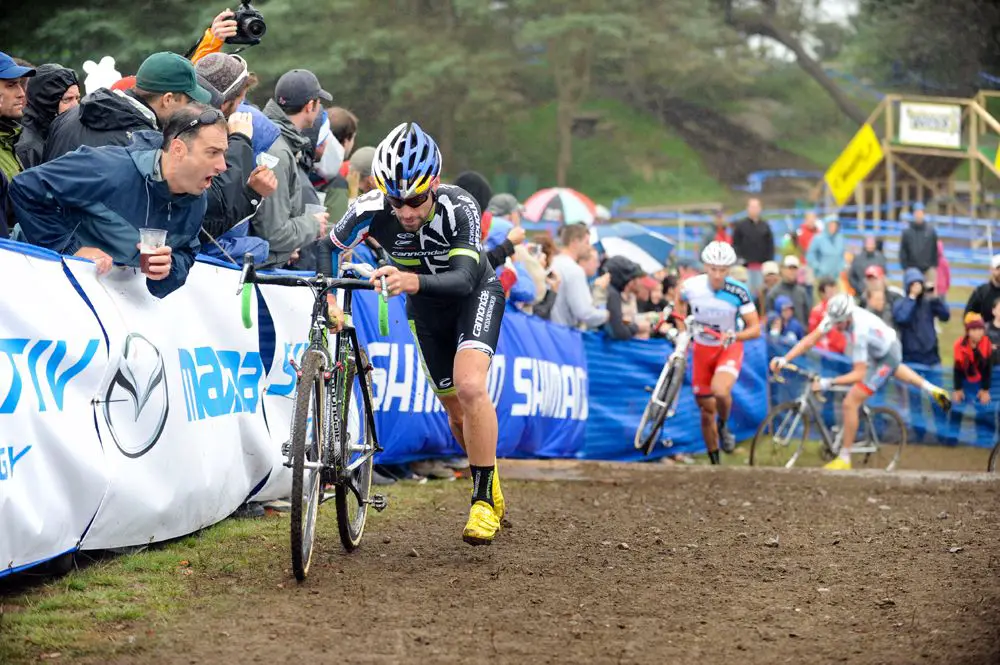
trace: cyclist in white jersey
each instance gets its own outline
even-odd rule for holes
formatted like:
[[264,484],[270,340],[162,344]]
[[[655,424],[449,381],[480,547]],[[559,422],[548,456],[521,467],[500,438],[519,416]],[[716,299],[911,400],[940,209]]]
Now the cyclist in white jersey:
[[735,449],[735,438],[727,427],[732,405],[732,390],[741,370],[743,355],[743,341],[760,337],[760,321],[754,302],[747,286],[729,277],[729,271],[737,259],[735,252],[728,243],[715,241],[707,245],[701,256],[707,274],[690,277],[681,284],[678,308],[681,315],[686,317],[689,312],[694,318],[695,328],[693,342],[692,386],[701,414],[701,427],[711,463],[719,464],[719,443],[725,452],[730,453]]
[[852,297],[846,294],[838,294],[829,301],[826,314],[820,325],[795,345],[785,356],[771,360],[771,371],[779,372],[784,365],[805,353],[815,345],[821,337],[835,327],[846,334],[850,341],[850,354],[853,364],[852,370],[844,375],[819,379],[813,386],[816,391],[826,390],[835,385],[852,385],[842,404],[843,421],[842,425],[843,443],[838,457],[827,464],[826,469],[842,470],[851,468],[850,453],[859,425],[859,410],[863,403],[885,385],[891,376],[928,392],[945,412],[952,406],[947,391],[927,381],[902,362],[901,346],[895,330],[874,314],[856,306]]

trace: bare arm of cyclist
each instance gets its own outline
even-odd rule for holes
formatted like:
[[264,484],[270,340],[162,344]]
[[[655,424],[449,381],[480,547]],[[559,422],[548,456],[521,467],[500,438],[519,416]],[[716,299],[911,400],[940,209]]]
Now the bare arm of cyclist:
[[770,365],[773,372],[779,370],[781,365],[792,361],[814,347],[815,345],[826,332],[823,326],[819,326],[796,343],[792,348],[785,356],[773,358]]
[[755,311],[744,313],[742,315],[745,326],[743,330],[735,334],[735,341],[744,341],[758,338],[761,334],[761,324],[759,314]]

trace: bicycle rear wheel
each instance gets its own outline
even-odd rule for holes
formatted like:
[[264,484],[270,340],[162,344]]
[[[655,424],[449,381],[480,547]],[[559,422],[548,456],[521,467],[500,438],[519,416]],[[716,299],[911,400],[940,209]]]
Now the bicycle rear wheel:
[[1000,457],[1000,440],[994,446],[991,452],[988,462],[987,471],[993,473],[997,471],[998,457]]
[[358,376],[359,370],[363,373],[369,365],[368,357],[363,349],[359,349],[357,359],[345,357],[342,390],[341,394],[343,398],[339,404],[341,450],[339,456],[341,467],[341,477],[336,486],[335,497],[339,535],[344,548],[350,552],[360,544],[365,527],[371,493],[371,486],[375,440],[366,409],[366,402],[362,387],[366,386],[367,404],[372,404],[370,386]]
[[783,466],[790,469],[795,464],[802,452],[809,432],[809,416],[800,410],[799,402],[789,401],[780,404],[770,410],[764,421],[759,425],[751,444],[749,462],[751,466]]
[[634,444],[636,448],[642,451],[644,455],[649,455],[658,440],[668,413],[676,399],[683,381],[683,362],[676,359],[670,359],[665,377],[657,383],[653,395],[647,403],[635,436]]
[[869,452],[853,455],[852,458],[859,459],[862,465],[873,468],[883,468],[889,471],[896,469],[907,442],[907,432],[906,425],[896,410],[885,407],[873,407],[868,410],[868,415],[863,415],[859,432],[865,439],[854,442],[854,450],[868,450]]
[[321,471],[323,463],[323,439],[322,435],[323,393],[322,370],[324,355],[317,350],[308,350],[305,355],[302,366],[302,373],[297,384],[291,437],[292,463],[292,486],[290,515],[292,567],[295,578],[300,582],[305,579],[310,565],[315,535],[315,527],[321,495]]

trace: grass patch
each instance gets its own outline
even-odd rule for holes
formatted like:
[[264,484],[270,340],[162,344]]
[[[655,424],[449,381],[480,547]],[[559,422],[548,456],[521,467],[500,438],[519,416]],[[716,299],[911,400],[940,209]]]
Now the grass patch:
[[[570,186],[607,205],[616,197],[627,196],[638,206],[700,201],[715,201],[727,195],[726,189],[706,172],[700,156],[682,140],[671,133],[659,119],[618,102],[607,100],[597,100],[583,105],[583,110],[600,114],[601,120],[593,136],[573,140],[573,161],[568,177]],[[495,191],[514,191],[523,198],[539,188],[554,186],[558,153],[556,130],[556,103],[550,103],[528,111],[519,121],[513,121],[507,129],[510,144],[518,146],[517,156],[495,155],[493,163],[508,164],[507,168],[492,175]],[[507,174],[518,174],[513,179]]]
[[[61,578],[43,579],[24,577],[0,582],[0,664],[36,662],[41,655],[59,652],[64,660],[81,657],[103,658],[140,652],[150,633],[167,625],[185,610],[235,602],[234,598],[267,584],[291,582],[287,516],[272,516],[256,520],[227,520],[198,533],[133,554],[96,558]],[[444,492],[464,491],[457,486],[396,484],[389,489],[390,508],[384,514],[370,513],[367,539],[376,536],[380,523],[390,520],[407,520],[428,503],[434,504]],[[326,549],[339,547],[334,506],[330,503],[321,510],[318,531]]]

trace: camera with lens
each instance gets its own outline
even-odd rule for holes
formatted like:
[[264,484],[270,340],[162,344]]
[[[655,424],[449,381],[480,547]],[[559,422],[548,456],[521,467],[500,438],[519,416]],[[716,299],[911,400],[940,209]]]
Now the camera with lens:
[[231,44],[258,45],[266,32],[266,25],[262,15],[257,9],[253,7],[249,0],[241,0],[241,4],[233,17],[237,24],[237,34],[226,39],[227,43]]

